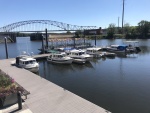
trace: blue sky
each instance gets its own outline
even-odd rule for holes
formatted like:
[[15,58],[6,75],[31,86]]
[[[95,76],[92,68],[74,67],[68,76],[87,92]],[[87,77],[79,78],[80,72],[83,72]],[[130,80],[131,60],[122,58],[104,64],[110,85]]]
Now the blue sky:
[[[101,27],[103,28],[107,28],[111,22],[117,25],[118,27],[118,17],[120,18],[119,21],[120,20],[119,24],[121,27],[122,9],[122,0],[0,0],[0,27],[9,24],[16,22],[28,20],[42,20],[40,19],[46,20],[50,20],[62,22],[74,25],[93,26]],[[124,19],[125,23],[128,23],[133,26],[138,25],[136,24],[142,20],[145,20],[150,21],[150,16],[149,12],[150,10],[149,6],[150,4],[150,0],[125,0],[125,15]]]

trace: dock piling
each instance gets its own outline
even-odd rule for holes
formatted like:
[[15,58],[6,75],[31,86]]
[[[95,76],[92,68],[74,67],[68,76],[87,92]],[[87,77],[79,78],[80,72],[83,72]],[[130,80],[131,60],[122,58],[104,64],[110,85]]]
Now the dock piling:
[[42,34],[42,54],[46,53],[45,52],[44,42],[44,38]]
[[21,110],[22,108],[22,102],[21,95],[18,91],[17,95],[18,101],[18,109]]
[[5,37],[5,49],[6,55],[6,59],[8,59],[8,55],[7,42],[7,37]]
[[96,45],[96,34],[95,36],[95,47]]
[[46,39],[46,47],[48,50],[48,39],[47,32],[47,28],[45,29]]

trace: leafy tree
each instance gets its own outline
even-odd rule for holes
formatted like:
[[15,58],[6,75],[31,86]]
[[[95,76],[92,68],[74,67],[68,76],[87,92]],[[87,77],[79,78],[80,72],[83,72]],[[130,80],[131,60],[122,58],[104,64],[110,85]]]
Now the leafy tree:
[[134,26],[130,27],[131,32],[130,30],[131,36],[130,38],[136,38],[138,35],[137,26]]
[[82,34],[81,30],[79,30],[75,32],[75,36],[76,38],[80,38]]
[[129,23],[125,23],[127,24],[124,24],[124,33],[127,35],[131,33],[131,28]]
[[115,26],[116,25],[112,23],[110,24],[109,25],[109,26],[107,30],[108,30],[107,35],[108,38],[114,38],[115,30],[116,30]]
[[147,20],[143,20],[139,22],[138,25],[138,31],[142,38],[146,38],[148,35],[149,29],[150,31],[150,22],[146,21]]
[[131,38],[132,37],[131,34],[131,28],[129,23],[125,23],[127,24],[124,24],[124,33],[126,38]]
[[122,28],[119,27],[118,30],[118,34],[122,34]]

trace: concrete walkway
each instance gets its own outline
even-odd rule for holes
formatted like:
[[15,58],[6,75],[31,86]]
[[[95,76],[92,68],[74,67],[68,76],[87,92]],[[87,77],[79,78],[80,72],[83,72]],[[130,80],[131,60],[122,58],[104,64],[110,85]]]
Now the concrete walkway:
[[[11,76],[18,83],[28,91],[30,91],[30,93],[24,103],[23,110],[19,111],[16,112],[18,112],[25,113],[22,111],[25,111],[29,113],[73,113],[111,113],[106,110],[84,99],[74,94],[69,91],[64,89],[49,81],[33,73],[21,68],[17,68],[16,66],[12,66],[10,62],[16,59],[8,59],[6,60],[0,60],[0,69]],[[0,111],[1,112],[5,110]]]
[[0,110],[0,113],[15,113],[13,112],[18,113],[32,113],[30,109],[26,108],[24,103],[22,103],[23,109],[22,110],[18,110],[18,104],[15,104],[11,106],[4,109]]

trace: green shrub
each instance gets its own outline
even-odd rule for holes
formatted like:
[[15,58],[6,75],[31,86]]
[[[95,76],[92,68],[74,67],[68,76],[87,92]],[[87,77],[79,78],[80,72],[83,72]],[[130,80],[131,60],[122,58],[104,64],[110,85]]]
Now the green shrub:
[[8,77],[5,75],[0,74],[0,87],[7,87],[11,85],[12,83],[12,79]]
[[6,74],[4,73],[0,70],[0,100],[1,102],[4,98],[4,97],[13,93],[17,93],[18,91],[23,92],[23,88],[18,86],[16,82],[15,82],[13,78],[12,78]]

